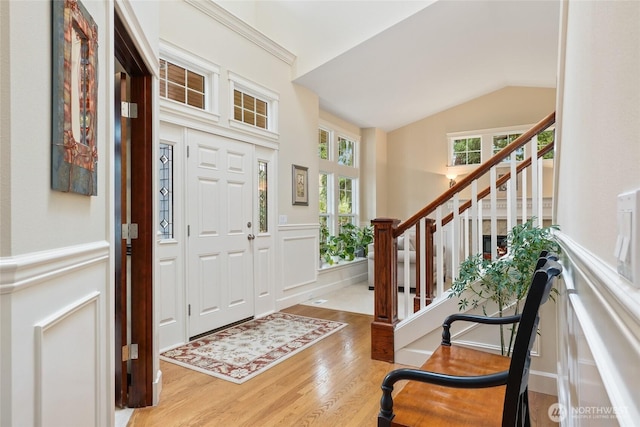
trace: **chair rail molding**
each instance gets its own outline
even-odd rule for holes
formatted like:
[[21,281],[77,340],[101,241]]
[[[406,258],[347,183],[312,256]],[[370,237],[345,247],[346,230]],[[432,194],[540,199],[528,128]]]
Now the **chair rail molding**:
[[98,241],[90,243],[19,255],[0,259],[0,294],[11,293],[24,288],[50,280],[96,263],[104,262],[109,259],[110,247],[108,241]]

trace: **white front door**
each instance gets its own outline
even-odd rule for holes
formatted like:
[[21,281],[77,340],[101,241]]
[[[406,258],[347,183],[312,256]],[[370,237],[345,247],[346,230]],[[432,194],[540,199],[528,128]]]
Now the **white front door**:
[[252,145],[219,136],[188,129],[188,162],[188,263],[187,286],[189,318],[189,336],[192,337],[254,315],[253,251],[254,225],[253,203],[254,163]]

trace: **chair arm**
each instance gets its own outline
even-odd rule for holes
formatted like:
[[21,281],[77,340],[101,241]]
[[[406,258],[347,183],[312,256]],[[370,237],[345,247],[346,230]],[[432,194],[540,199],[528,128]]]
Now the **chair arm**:
[[520,314],[510,316],[498,317],[491,317],[475,315],[461,314],[452,314],[447,317],[443,323],[442,341],[440,345],[451,346],[450,331],[451,324],[455,321],[460,320],[486,324],[509,324],[518,323],[521,318]]
[[415,369],[404,368],[395,370],[386,375],[381,386],[383,392],[380,403],[380,412],[378,416],[379,425],[388,425],[394,416],[393,411],[393,400],[392,395],[394,384],[399,381],[404,380],[409,380],[456,388],[485,388],[506,385],[508,377],[508,370],[486,375],[472,376],[460,376],[450,375]]

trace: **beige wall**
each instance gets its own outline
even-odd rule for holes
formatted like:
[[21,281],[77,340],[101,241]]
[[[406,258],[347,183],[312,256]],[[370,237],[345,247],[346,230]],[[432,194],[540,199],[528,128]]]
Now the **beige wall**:
[[566,233],[614,267],[616,263],[613,255],[616,236],[616,206],[618,194],[640,188],[640,29],[640,5],[636,2],[596,2],[584,4],[573,2],[568,5],[569,16],[564,90],[560,132],[559,136],[558,221]]
[[393,131],[388,134],[388,170],[387,193],[388,215],[395,218],[406,219],[438,196],[448,188],[448,181],[445,176],[447,161],[447,134],[449,133],[532,124],[537,122],[555,109],[555,89],[543,88],[507,87],[468,102]]

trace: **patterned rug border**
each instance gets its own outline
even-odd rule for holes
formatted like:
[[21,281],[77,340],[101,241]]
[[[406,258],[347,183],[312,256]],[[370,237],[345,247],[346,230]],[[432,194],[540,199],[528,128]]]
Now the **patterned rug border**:
[[[160,354],[160,359],[168,362],[237,384],[241,384],[297,354],[347,326],[347,323],[280,312],[276,312],[263,317],[254,319],[205,336],[181,345],[176,346]],[[300,319],[312,323],[318,322],[324,325],[293,340],[260,356],[260,358],[265,358],[272,353],[279,353],[278,357],[256,368],[254,363],[246,365],[234,365],[212,359],[208,359],[209,368],[200,367],[190,363],[181,361],[166,355],[178,351],[193,350],[220,339],[230,337],[248,329],[256,324],[266,323],[275,319],[284,319],[291,320]],[[242,368],[249,371],[247,375],[237,378],[225,373],[233,369]],[[323,329],[323,334],[317,337],[318,329]],[[296,349],[291,349],[293,343],[295,343]],[[218,369],[224,372],[218,372],[211,369]]]

